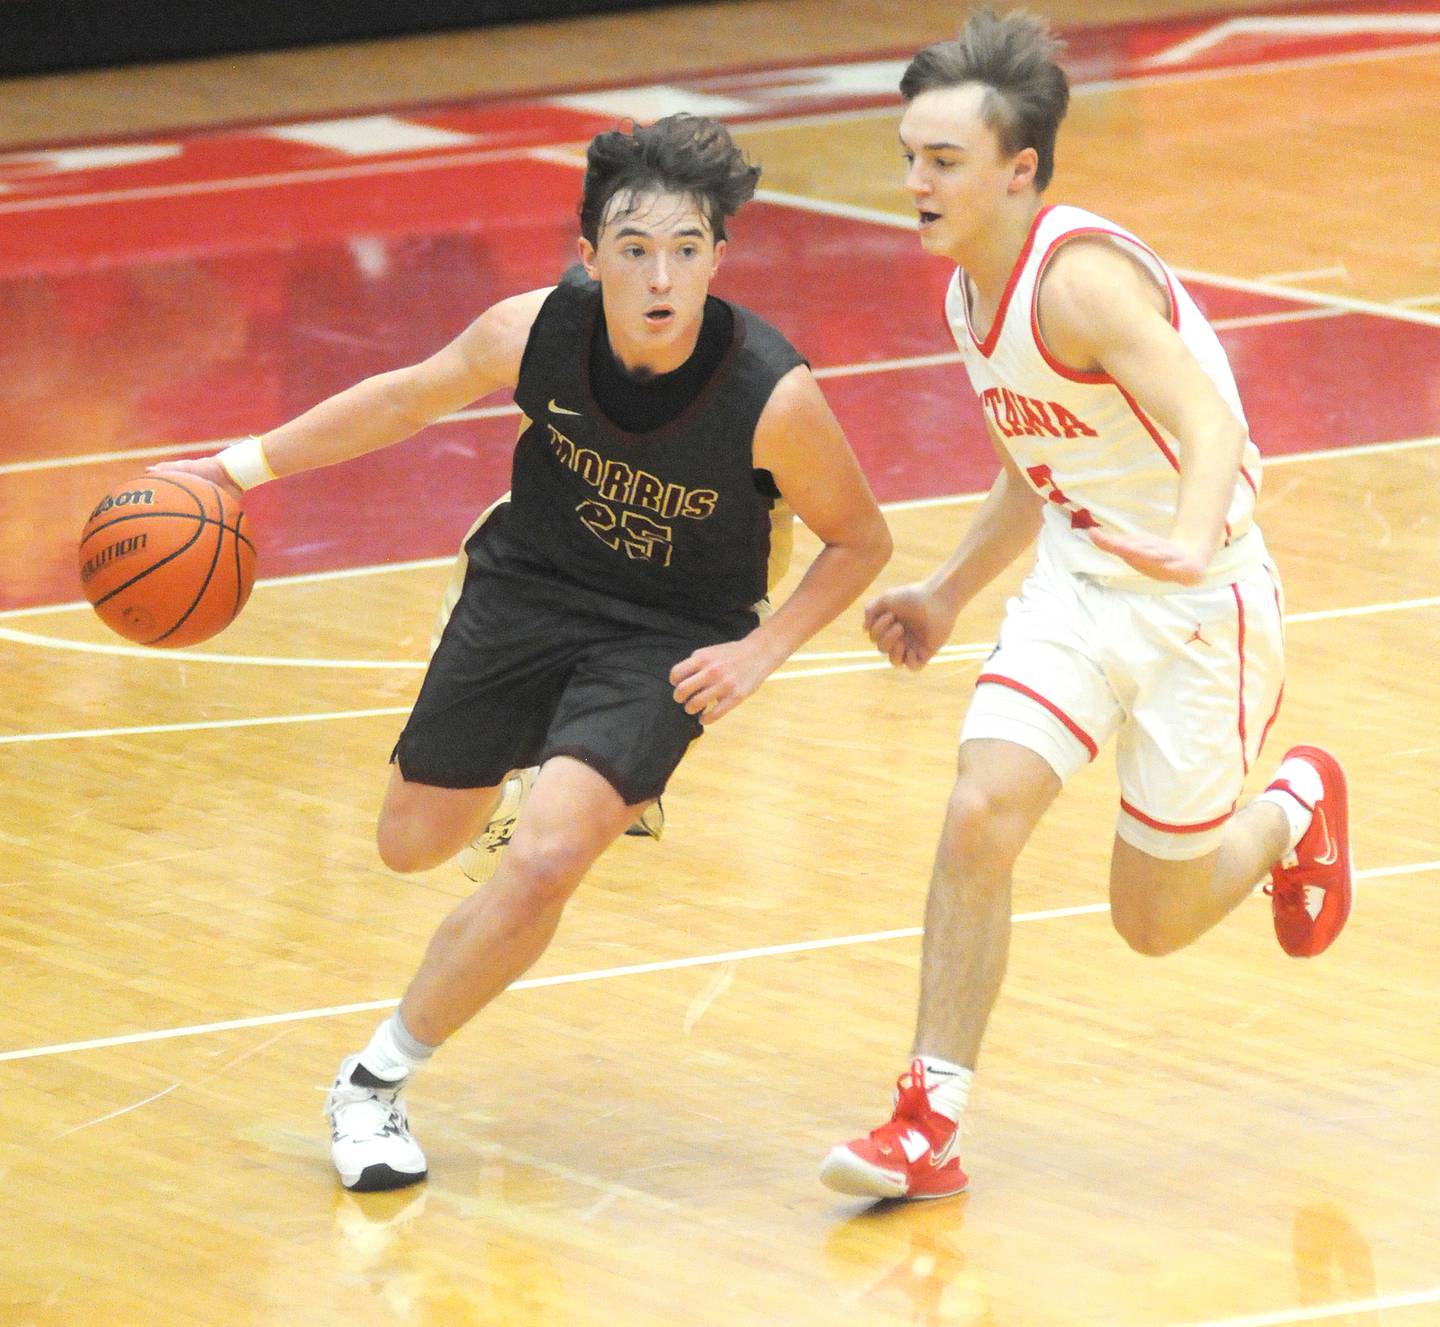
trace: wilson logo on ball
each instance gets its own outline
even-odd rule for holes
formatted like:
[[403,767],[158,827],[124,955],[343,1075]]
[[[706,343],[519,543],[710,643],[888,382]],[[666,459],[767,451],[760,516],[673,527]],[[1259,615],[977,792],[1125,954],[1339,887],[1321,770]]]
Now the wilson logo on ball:
[[114,508],[140,504],[153,505],[155,498],[154,489],[145,489],[129,490],[106,496],[91,513],[89,520],[93,520]]

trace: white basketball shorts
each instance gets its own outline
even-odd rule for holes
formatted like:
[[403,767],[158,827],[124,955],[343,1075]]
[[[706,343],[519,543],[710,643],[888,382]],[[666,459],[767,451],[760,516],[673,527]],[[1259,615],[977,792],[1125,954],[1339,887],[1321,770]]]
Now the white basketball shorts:
[[1215,849],[1276,714],[1283,687],[1283,597],[1276,569],[1267,561],[1241,580],[1211,588],[1151,593],[1120,590],[1056,569],[1042,548],[1037,564],[1008,605],[996,649],[982,667],[960,741],[989,737],[1010,741],[1039,753],[1064,781],[1094,758],[1111,735],[1117,738],[1116,759],[1122,798],[1116,833],[1132,846],[1157,858],[1188,861]]

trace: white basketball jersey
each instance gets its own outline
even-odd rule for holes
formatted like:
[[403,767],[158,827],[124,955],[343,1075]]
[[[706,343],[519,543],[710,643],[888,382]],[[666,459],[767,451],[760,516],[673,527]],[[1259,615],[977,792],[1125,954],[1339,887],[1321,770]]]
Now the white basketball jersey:
[[[1171,323],[1243,425],[1245,418],[1230,366],[1213,330],[1171,270],[1134,235],[1094,214],[1068,205],[1042,208],[1013,270],[992,327],[983,339],[970,324],[968,278],[957,268],[946,296],[946,314],[970,378],[990,422],[1023,475],[1046,501],[1040,541],[1061,567],[1130,589],[1175,589],[1140,575],[1118,558],[1097,548],[1085,532],[1096,525],[1121,533],[1169,536],[1176,510],[1180,456],[1179,440],[1144,413],[1138,403],[1105,372],[1080,373],[1056,361],[1040,338],[1036,296],[1040,278],[1059,245],[1074,236],[1104,236],[1141,263],[1168,294]],[[1260,459],[1254,443],[1247,440],[1220,547],[1212,559],[1205,584],[1230,582],[1260,564],[1266,553],[1252,519],[1260,482]]]

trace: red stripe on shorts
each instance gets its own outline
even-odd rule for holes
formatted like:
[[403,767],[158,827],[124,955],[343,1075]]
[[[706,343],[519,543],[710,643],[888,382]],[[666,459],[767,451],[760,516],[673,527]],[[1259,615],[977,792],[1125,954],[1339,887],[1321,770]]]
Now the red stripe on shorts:
[[1121,803],[1122,810],[1136,820],[1153,829],[1179,834],[1198,833],[1215,828],[1225,823],[1233,813],[1234,807],[1229,811],[1208,821],[1194,824],[1172,824],[1160,821],[1146,815],[1122,798]]
[[976,683],[977,687],[982,684],[989,683],[1006,686],[1031,699],[1055,716],[1066,728],[1087,750],[1092,761],[1098,754],[1098,745],[1079,725],[1052,702],[1025,685],[1002,675],[986,673],[979,676]]
[[1231,583],[1231,589],[1237,606],[1237,629],[1238,677],[1237,695],[1238,709],[1238,732],[1242,761],[1243,772],[1248,775],[1249,770],[1244,692],[1245,674],[1245,615],[1243,601],[1238,583]]

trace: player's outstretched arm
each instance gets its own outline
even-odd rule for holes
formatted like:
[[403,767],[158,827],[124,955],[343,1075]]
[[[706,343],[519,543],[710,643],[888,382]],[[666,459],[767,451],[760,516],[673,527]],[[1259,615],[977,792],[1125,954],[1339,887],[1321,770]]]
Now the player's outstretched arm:
[[160,474],[168,469],[198,474],[236,493],[258,482],[340,462],[399,442],[444,416],[498,390],[515,386],[529,331],[549,290],[541,289],[503,300],[488,309],[454,340],[424,361],[362,380],[240,448],[198,460],[162,463],[150,468]]
[[991,427],[991,439],[1001,463],[1000,473],[953,554],[925,580],[895,587],[875,596],[865,608],[864,626],[878,649],[895,666],[918,670],[926,665],[948,640],[960,611],[980,590],[1004,570],[1035,538],[1041,519],[1041,500],[1020,474]]
[[1169,321],[1167,296],[1148,273],[1108,242],[1076,240],[1065,245],[1046,272],[1040,292],[1041,327],[1050,351],[1078,368],[1102,370],[1133,398],[1138,407],[1180,441],[1180,473],[1174,518],[1167,534],[1129,534],[1097,528],[1089,532],[1093,542],[1151,578],[1187,584],[1199,583],[1220,541],[1248,436],[1244,424],[1221,395]]
[[887,562],[892,546],[889,530],[852,450],[810,370],[801,365],[778,383],[759,421],[754,442],[754,465],[769,471],[789,507],[825,545],[791,595],[753,631],[741,640],[701,649],[676,665],[670,676],[677,700],[706,724],[722,717],[749,695],[800,646],[853,602]]

